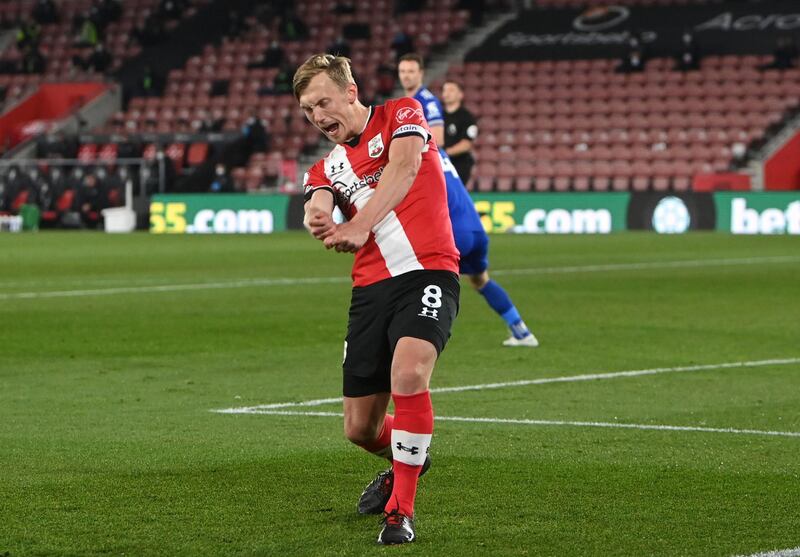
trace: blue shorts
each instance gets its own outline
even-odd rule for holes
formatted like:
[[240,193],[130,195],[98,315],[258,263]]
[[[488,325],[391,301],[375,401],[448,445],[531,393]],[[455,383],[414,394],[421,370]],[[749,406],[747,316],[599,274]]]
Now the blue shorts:
[[456,246],[460,253],[460,259],[459,270],[461,274],[470,275],[475,275],[480,274],[488,269],[488,253],[489,239],[487,234],[482,230],[478,231],[454,231],[454,237]]

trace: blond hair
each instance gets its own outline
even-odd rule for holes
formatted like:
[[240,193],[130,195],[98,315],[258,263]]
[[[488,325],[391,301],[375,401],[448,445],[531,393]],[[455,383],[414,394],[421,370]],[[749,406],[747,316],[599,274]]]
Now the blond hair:
[[308,58],[296,71],[293,78],[293,88],[295,97],[299,100],[311,80],[317,75],[324,72],[329,76],[334,83],[344,90],[349,85],[355,83],[352,75],[350,58],[342,56],[337,56],[329,54],[317,54]]

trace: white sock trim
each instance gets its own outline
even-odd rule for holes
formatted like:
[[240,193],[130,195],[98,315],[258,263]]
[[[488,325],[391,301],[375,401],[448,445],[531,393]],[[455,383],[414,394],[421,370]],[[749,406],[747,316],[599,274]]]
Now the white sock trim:
[[422,466],[427,456],[431,441],[432,435],[413,433],[404,430],[392,429],[392,453],[395,461],[404,463],[411,466]]

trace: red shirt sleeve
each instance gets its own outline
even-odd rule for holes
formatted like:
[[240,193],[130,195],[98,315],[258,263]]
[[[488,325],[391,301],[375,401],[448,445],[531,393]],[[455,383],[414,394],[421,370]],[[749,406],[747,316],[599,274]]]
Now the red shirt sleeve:
[[335,192],[329,180],[323,170],[324,161],[319,161],[304,174],[303,182],[304,198],[305,202],[309,201],[314,192],[319,189],[326,189],[331,192],[335,197]]
[[390,141],[396,138],[414,135],[421,137],[427,143],[432,137],[427,123],[425,119],[421,104],[415,99],[409,97],[405,97],[395,101],[392,107],[390,118],[390,122],[391,136]]

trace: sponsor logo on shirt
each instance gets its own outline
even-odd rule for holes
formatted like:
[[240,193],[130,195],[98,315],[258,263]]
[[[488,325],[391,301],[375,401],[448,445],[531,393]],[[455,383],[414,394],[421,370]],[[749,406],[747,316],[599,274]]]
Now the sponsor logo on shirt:
[[352,196],[358,191],[373,184],[377,184],[379,181],[385,167],[381,166],[377,171],[372,174],[364,176],[361,180],[354,181],[350,184],[340,181],[333,182],[333,185],[341,196],[343,196],[348,203]]
[[429,115],[431,119],[435,117],[441,117],[441,114],[436,102],[432,100],[432,102],[427,103],[427,110]]
[[334,163],[331,164],[330,169],[330,174],[333,175],[338,174],[344,172],[345,166],[344,162],[339,162],[338,164],[334,162]]
[[424,118],[423,113],[421,108],[403,107],[397,111],[396,115],[396,119],[398,123],[400,123],[412,120],[419,122]]
[[420,126],[421,125],[415,124],[410,124],[401,126],[396,129],[393,134],[395,136],[405,133],[409,132],[413,132],[419,134],[426,134],[425,129]]

